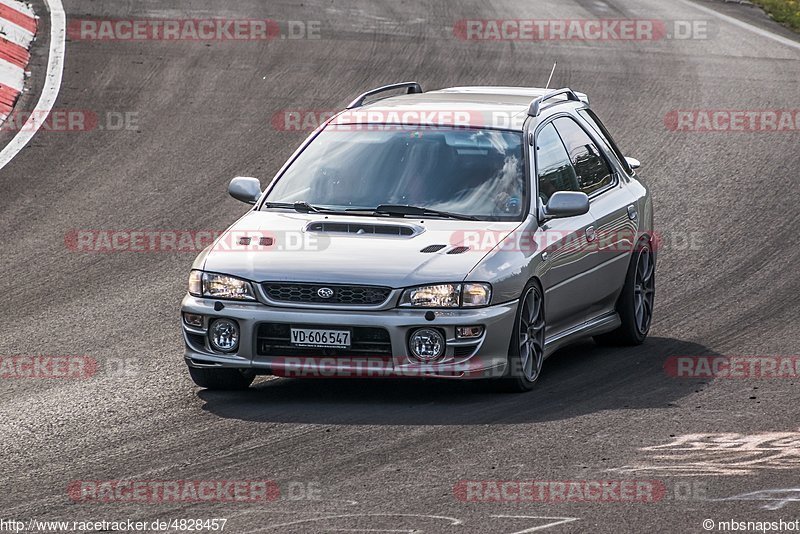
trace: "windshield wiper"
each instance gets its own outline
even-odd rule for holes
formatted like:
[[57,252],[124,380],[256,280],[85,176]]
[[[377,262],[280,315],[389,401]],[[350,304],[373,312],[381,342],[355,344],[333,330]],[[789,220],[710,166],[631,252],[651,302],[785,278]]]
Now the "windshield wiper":
[[338,210],[333,210],[326,208],[312,205],[304,201],[297,201],[293,203],[277,202],[265,202],[264,207],[268,208],[291,209],[303,213],[323,213],[330,214],[345,213]]
[[350,208],[343,210],[338,210],[312,205],[304,201],[298,201],[293,203],[281,202],[266,202],[263,207],[267,208],[290,209],[303,213],[339,214],[346,215],[366,216],[375,215],[413,216],[422,216],[439,217],[463,220],[479,220],[478,218],[468,215],[430,209],[428,208],[406,205],[380,205],[374,209],[366,208]]
[[436,210],[423,207],[404,205],[391,205],[387,204],[378,206],[374,209],[374,213],[382,215],[417,216],[425,216],[442,217],[463,220],[471,220],[475,221],[480,220],[476,217],[468,215]]

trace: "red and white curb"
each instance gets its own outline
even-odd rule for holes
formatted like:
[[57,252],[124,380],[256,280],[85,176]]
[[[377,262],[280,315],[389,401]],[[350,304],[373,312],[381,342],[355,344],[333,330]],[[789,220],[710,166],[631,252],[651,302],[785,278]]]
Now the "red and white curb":
[[38,22],[37,18],[29,5],[21,1],[15,0],[0,0],[0,123],[2,123],[12,111],[18,97],[23,90],[26,74],[26,70],[30,57],[29,49],[36,33]]
[[[14,137],[0,152],[0,170],[4,168],[27,144],[31,140],[41,127],[44,119],[49,115],[57,99],[62,81],[66,48],[66,14],[61,0],[44,0],[45,6],[49,12],[50,29],[48,59],[46,70],[44,74],[44,85],[35,107],[23,126]],[[15,0],[0,0],[5,7],[25,5]],[[24,33],[17,33],[15,38],[25,38]],[[27,17],[33,16],[28,8]],[[9,30],[9,39],[14,38]],[[11,29],[10,23],[6,26]]]

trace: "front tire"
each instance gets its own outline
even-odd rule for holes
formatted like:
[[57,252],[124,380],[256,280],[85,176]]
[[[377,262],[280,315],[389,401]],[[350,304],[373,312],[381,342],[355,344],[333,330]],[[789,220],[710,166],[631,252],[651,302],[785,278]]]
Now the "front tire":
[[595,337],[596,342],[605,345],[622,345],[633,346],[643,344],[648,334],[652,320],[655,291],[655,260],[651,245],[648,241],[641,241],[630,264],[622,292],[617,303],[617,311],[621,320],[621,324],[616,330]]
[[520,298],[509,351],[506,375],[501,379],[501,390],[508,392],[526,392],[532,390],[541,373],[544,360],[545,328],[544,301],[542,290],[536,282],[532,281],[527,284]]
[[226,368],[201,368],[189,367],[189,373],[192,379],[197,386],[211,390],[243,390],[248,388],[255,378],[255,374],[245,370]]

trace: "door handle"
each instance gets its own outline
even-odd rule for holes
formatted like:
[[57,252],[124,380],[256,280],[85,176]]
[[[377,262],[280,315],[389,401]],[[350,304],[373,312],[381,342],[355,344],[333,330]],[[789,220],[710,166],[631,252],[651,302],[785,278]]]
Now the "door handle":
[[593,226],[588,226],[585,230],[585,234],[587,242],[590,242],[595,240],[596,236],[596,231],[594,226],[592,225]]

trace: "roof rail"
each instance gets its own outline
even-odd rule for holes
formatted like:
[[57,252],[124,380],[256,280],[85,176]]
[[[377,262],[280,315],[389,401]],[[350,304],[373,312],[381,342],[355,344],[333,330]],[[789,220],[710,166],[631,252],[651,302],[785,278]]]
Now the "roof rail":
[[546,94],[535,99],[531,103],[527,114],[533,117],[537,117],[540,113],[541,107],[544,102],[554,97],[566,94],[567,96],[567,101],[573,101],[580,102],[581,100],[575,92],[568,88],[563,88]]
[[346,109],[351,109],[361,107],[367,98],[383,92],[397,89],[408,88],[408,94],[419,94],[424,92],[420,84],[416,82],[402,82],[379,87],[366,92],[360,95],[348,105]]

